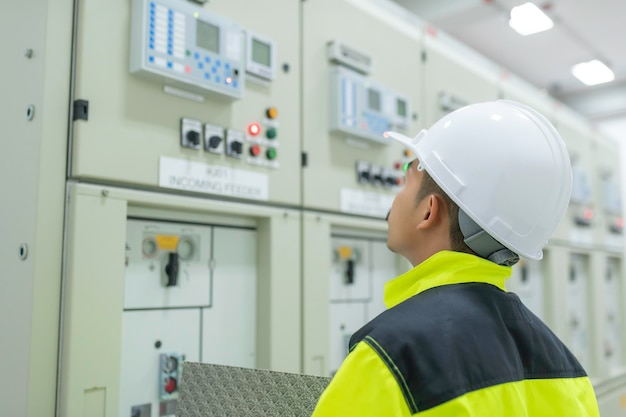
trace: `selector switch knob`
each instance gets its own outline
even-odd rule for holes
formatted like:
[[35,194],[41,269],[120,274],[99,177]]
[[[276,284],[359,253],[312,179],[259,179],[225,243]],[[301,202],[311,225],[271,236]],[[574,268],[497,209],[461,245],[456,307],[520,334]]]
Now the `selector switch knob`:
[[222,142],[222,138],[219,136],[214,135],[209,138],[209,148],[213,149],[218,147],[221,143]]
[[242,151],[243,147],[241,142],[237,141],[234,141],[230,143],[231,148],[231,152],[238,155],[242,153]]
[[193,145],[194,146],[198,146],[200,142],[200,135],[197,131],[193,130],[191,130],[186,133],[186,138],[189,144]]

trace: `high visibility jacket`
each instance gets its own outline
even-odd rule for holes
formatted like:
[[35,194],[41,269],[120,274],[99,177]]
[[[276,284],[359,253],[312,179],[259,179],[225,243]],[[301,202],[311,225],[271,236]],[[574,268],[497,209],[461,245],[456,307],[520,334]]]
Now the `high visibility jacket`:
[[443,250],[405,274],[387,283],[385,290],[385,302],[388,309],[353,335],[350,342],[350,352],[318,402],[313,417],[387,416],[462,417],[504,416],[509,417],[599,417],[599,412],[592,385],[581,365],[557,337],[511,293],[506,292],[504,283],[512,271],[475,256]]

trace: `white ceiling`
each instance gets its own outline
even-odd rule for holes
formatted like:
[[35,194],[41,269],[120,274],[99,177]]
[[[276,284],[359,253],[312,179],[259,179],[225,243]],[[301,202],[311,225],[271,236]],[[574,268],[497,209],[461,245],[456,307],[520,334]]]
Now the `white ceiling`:
[[[511,8],[528,0],[393,0],[423,19],[444,31],[483,55],[552,95],[590,119],[597,127],[618,138],[626,139],[626,0],[572,0],[532,1],[554,20],[554,29],[528,36],[520,36],[508,26],[508,16]],[[590,87],[586,86],[571,75],[570,69],[574,64],[599,58],[615,72],[616,80],[611,83]]]

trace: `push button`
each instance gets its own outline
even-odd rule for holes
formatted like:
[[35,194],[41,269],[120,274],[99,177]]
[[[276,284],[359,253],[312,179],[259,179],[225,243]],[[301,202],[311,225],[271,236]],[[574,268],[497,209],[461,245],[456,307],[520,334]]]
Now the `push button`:
[[278,110],[274,107],[269,107],[266,111],[266,115],[269,119],[273,119],[277,118],[278,114]]
[[273,139],[277,137],[277,132],[276,128],[272,127],[266,130],[266,137],[269,139]]

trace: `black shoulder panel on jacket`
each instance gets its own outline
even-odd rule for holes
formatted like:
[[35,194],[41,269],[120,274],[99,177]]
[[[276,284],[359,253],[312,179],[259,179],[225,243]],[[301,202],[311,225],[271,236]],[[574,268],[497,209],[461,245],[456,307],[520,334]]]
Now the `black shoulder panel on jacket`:
[[499,384],[529,379],[569,378],[586,376],[585,371],[571,353],[546,325],[526,308],[515,294],[504,292],[492,285],[479,283],[466,283],[437,287],[423,292],[384,312],[353,335],[350,341],[350,349],[363,341],[376,351],[397,380],[412,413],[429,409],[472,391]]

